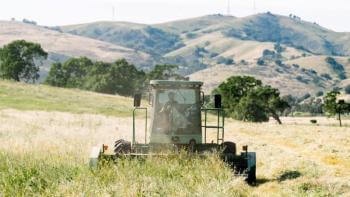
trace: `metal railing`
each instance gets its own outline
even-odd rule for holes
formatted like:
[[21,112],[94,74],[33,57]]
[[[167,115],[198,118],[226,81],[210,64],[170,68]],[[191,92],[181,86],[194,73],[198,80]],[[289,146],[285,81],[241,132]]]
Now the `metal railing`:
[[[221,108],[203,108],[200,110],[204,112],[204,125],[202,125],[202,128],[204,128],[204,143],[207,143],[207,129],[217,129],[217,143],[218,145],[220,140],[222,144],[224,141],[224,119],[225,121],[224,110]],[[208,111],[216,111],[217,113],[217,125],[207,125]],[[220,135],[220,131],[221,129],[221,133]],[[220,124],[221,121],[221,126]]]
[[133,146],[136,142],[136,132],[135,119],[136,111],[139,110],[145,110],[145,137],[144,141],[145,139],[145,145],[147,142],[147,118],[148,120],[147,113],[147,108],[145,107],[135,107],[133,111],[133,123],[132,144]]

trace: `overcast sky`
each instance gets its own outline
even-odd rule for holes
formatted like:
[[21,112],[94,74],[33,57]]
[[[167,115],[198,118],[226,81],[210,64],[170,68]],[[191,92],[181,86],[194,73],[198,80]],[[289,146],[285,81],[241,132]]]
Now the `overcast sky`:
[[[104,20],[126,21],[151,24],[205,15],[218,13],[227,14],[228,0],[1,0],[0,9],[0,20],[8,20],[13,17],[19,20],[25,18],[37,21],[41,25],[62,25],[82,23]],[[299,16],[303,19],[312,22],[316,22],[323,26],[336,31],[346,31],[350,32],[350,0],[255,0],[255,7],[254,0],[230,0],[230,11],[231,15],[240,17],[263,12],[270,11],[277,14],[288,15],[292,13]]]

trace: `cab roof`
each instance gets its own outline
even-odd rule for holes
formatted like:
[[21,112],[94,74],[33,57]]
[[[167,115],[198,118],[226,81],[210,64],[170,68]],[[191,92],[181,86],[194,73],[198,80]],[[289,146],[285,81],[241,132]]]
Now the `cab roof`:
[[203,82],[197,81],[188,81],[170,80],[151,80],[150,83],[150,85],[154,86],[171,87],[201,87],[203,84]]

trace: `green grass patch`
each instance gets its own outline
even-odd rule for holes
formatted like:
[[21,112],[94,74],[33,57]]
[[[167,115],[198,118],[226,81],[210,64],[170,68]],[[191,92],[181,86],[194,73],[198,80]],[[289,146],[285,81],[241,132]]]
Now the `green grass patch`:
[[33,85],[15,82],[0,80],[0,109],[12,108],[22,110],[59,111],[64,112],[79,113],[100,114],[114,116],[130,116],[132,108],[132,99],[125,97],[102,94],[74,89],[57,88],[44,85]]

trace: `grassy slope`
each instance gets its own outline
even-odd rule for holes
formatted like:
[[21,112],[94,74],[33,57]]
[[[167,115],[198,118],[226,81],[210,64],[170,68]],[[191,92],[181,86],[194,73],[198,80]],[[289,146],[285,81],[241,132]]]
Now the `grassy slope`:
[[43,27],[16,22],[0,21],[0,26],[2,27],[0,30],[0,46],[8,43],[14,40],[23,39],[33,42],[40,43],[45,51],[72,57],[86,56],[93,59],[107,61],[114,61],[120,58],[125,58],[133,62],[139,62],[144,61],[149,57],[144,53],[135,53],[132,49],[113,44],[92,39],[54,31]]
[[[287,124],[280,126],[272,123],[256,124],[245,123],[227,120],[225,139],[237,142],[238,147],[248,144],[251,151],[256,151],[258,156],[257,174],[259,183],[256,187],[247,186],[242,179],[233,176],[228,168],[213,155],[205,160],[197,158],[186,158],[185,154],[174,158],[161,159],[151,158],[144,161],[126,160],[118,162],[116,166],[112,165],[95,171],[90,171],[87,166],[87,160],[91,146],[101,142],[110,143],[119,138],[131,139],[131,118],[123,116],[129,111],[130,99],[114,96],[110,96],[75,90],[69,90],[44,86],[34,86],[8,82],[0,82],[1,95],[0,126],[0,195],[9,196],[17,195],[21,196],[36,195],[53,196],[202,196],[349,196],[350,186],[348,180],[350,170],[349,149],[350,145],[348,128],[335,128],[336,121],[331,119],[319,119],[320,126],[309,125],[309,119],[282,119]],[[114,113],[102,111],[106,106],[123,109]],[[137,131],[140,137],[136,140],[141,140],[143,130],[140,126]],[[25,101],[26,104],[21,104],[14,99]],[[215,134],[209,132],[209,137],[213,138]]]
[[56,111],[76,113],[82,113],[111,115],[126,116],[130,114],[132,103],[131,99],[119,96],[106,95],[73,89],[56,88],[44,85],[35,85],[35,86],[22,83],[17,83],[6,81],[0,81],[0,109],[11,108],[21,110],[31,110],[52,111]]

